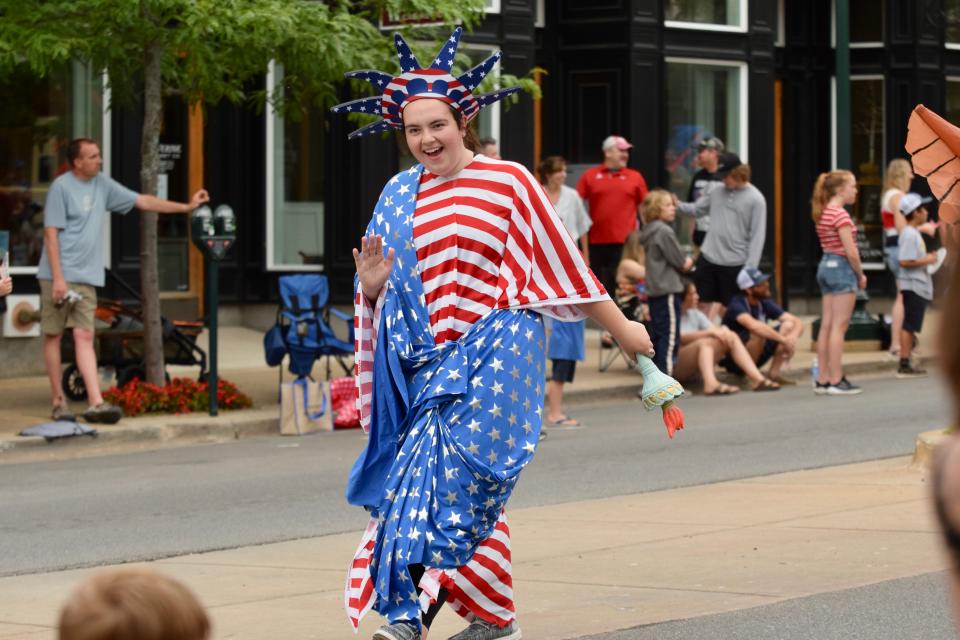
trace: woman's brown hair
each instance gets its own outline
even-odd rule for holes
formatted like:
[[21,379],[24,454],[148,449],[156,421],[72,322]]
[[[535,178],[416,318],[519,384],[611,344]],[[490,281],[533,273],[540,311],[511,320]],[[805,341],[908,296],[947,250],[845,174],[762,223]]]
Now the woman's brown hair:
[[540,183],[545,186],[550,176],[562,170],[567,164],[564,158],[560,156],[547,156],[538,166],[537,173]]
[[814,222],[818,222],[827,203],[843,186],[849,180],[855,180],[854,174],[847,170],[833,170],[835,171],[821,173],[818,177],[815,183],[811,199],[811,214]]
[[464,123],[462,113],[452,106],[449,107],[454,120],[458,128],[465,131],[464,142],[464,146],[471,151],[476,153],[480,151],[481,147],[478,135],[475,128],[469,123]]

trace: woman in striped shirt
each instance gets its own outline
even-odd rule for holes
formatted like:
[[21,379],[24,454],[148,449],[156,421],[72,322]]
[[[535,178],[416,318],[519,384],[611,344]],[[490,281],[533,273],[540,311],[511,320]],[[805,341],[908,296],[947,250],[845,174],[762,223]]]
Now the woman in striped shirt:
[[822,319],[817,345],[819,368],[814,390],[817,395],[851,395],[860,393],[862,389],[850,383],[842,373],[842,358],[844,339],[853,310],[858,288],[866,288],[866,282],[856,242],[856,227],[844,206],[856,202],[857,188],[855,176],[845,169],[820,174],[815,185],[811,201],[813,218],[823,253],[817,272],[817,280],[822,292]]

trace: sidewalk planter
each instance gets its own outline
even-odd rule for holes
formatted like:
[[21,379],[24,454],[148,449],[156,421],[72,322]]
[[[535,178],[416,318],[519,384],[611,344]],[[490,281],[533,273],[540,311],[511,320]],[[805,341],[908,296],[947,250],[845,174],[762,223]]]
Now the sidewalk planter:
[[[104,399],[122,408],[125,417],[131,417],[147,413],[153,414],[157,413],[178,414],[207,411],[209,407],[209,388],[206,382],[201,383],[187,378],[176,378],[162,387],[142,382],[137,378],[120,387],[113,387],[104,393]],[[220,408],[227,409],[244,409],[252,406],[252,401],[248,396],[239,391],[235,385],[225,380],[219,380],[217,388],[217,401]]]

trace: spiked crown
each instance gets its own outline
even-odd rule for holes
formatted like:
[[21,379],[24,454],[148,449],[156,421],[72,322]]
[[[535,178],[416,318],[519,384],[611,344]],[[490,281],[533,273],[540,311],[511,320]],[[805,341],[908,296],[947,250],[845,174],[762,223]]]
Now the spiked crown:
[[347,78],[367,80],[381,94],[344,103],[330,108],[335,113],[349,112],[373,114],[380,113],[384,118],[351,132],[347,137],[352,139],[371,133],[403,128],[401,115],[405,105],[417,99],[430,98],[442,100],[461,113],[466,123],[477,115],[480,109],[518,91],[520,87],[512,87],[476,96],[472,93],[501,58],[502,52],[496,51],[482,62],[458,77],[452,76],[451,71],[463,28],[457,27],[442,47],[430,66],[426,69],[420,64],[401,35],[397,33],[394,37],[402,74],[395,77],[388,73],[374,70],[359,70],[346,73]]

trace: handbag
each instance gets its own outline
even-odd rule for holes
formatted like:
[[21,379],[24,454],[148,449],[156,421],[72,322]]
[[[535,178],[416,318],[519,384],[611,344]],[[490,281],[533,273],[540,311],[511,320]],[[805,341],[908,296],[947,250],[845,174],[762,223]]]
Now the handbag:
[[346,376],[330,380],[329,384],[331,401],[334,414],[334,429],[340,429],[361,428],[360,415],[357,405],[357,391],[353,376]]
[[280,431],[282,435],[302,435],[319,431],[333,431],[329,384],[322,381],[314,381],[306,377],[302,377],[290,382],[281,383],[280,422]]

